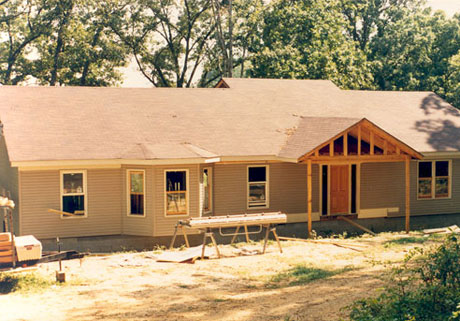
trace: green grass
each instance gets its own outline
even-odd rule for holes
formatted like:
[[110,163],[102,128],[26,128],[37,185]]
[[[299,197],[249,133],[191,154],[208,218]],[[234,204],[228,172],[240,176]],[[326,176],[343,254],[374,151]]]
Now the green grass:
[[301,264],[294,267],[284,272],[279,273],[271,277],[268,283],[267,281],[266,287],[270,288],[274,288],[307,284],[315,280],[328,278],[332,276],[352,270],[352,268],[348,267],[334,270],[330,269],[325,269],[313,267]]
[[47,288],[57,283],[34,273],[29,274],[17,274],[13,275],[7,274],[0,274],[0,294],[6,294],[14,292],[25,292],[42,290]]
[[416,244],[422,244],[429,240],[429,238],[428,237],[416,236],[412,236],[408,237],[405,237],[391,240],[387,241],[384,243],[384,247],[390,247],[396,245]]

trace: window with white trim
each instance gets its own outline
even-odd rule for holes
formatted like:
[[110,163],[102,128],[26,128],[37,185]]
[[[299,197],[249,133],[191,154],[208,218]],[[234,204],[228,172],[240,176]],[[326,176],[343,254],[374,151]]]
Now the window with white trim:
[[144,194],[145,186],[145,172],[142,170],[128,170],[128,186],[129,190],[128,201],[128,215],[133,216],[145,216],[145,198]]
[[448,198],[450,197],[451,179],[451,165],[450,161],[442,160],[444,161],[422,161],[418,162],[418,184],[417,195],[418,199],[433,199]]
[[86,171],[61,171],[61,210],[63,213],[62,217],[86,217]]
[[248,166],[248,208],[261,208],[268,207],[268,166]]
[[188,215],[188,207],[187,174],[187,170],[167,170],[165,173],[165,180],[166,184],[165,188],[166,202],[166,215]]

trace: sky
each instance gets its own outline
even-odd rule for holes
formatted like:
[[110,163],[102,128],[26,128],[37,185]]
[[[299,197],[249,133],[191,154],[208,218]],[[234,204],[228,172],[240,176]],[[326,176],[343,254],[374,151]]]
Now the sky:
[[[138,70],[137,65],[132,61],[129,66],[123,69],[125,77],[122,87],[152,87],[152,85]],[[427,5],[432,7],[435,10],[441,10],[445,11],[448,16],[452,16],[456,13],[460,13],[460,0],[427,0]]]

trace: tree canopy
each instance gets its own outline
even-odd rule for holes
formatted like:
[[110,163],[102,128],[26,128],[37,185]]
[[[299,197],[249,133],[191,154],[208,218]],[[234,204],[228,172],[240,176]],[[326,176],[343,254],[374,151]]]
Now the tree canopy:
[[94,0],[0,0],[0,83],[14,85],[33,83],[53,85],[115,86],[121,84],[123,77],[120,68],[134,60],[141,74],[154,86],[171,87],[213,86],[221,76],[252,77],[330,79],[343,89],[408,90],[433,91],[460,109],[460,13],[450,17],[427,8],[423,0],[273,0],[268,3],[262,0],[114,0],[102,2]]

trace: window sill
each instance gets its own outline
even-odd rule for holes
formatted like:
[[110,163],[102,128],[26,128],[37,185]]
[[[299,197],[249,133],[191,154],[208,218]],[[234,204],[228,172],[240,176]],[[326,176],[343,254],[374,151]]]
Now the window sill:
[[448,197],[441,197],[435,198],[437,197],[423,198],[418,198],[417,196],[417,201],[432,200],[448,200],[453,198],[450,196]]
[[63,220],[67,220],[82,219],[88,218],[88,216],[87,215],[83,216],[70,216],[66,217],[62,215],[61,216],[60,218]]
[[145,218],[146,216],[145,214],[141,215],[131,214],[127,214],[127,217],[138,218]]

